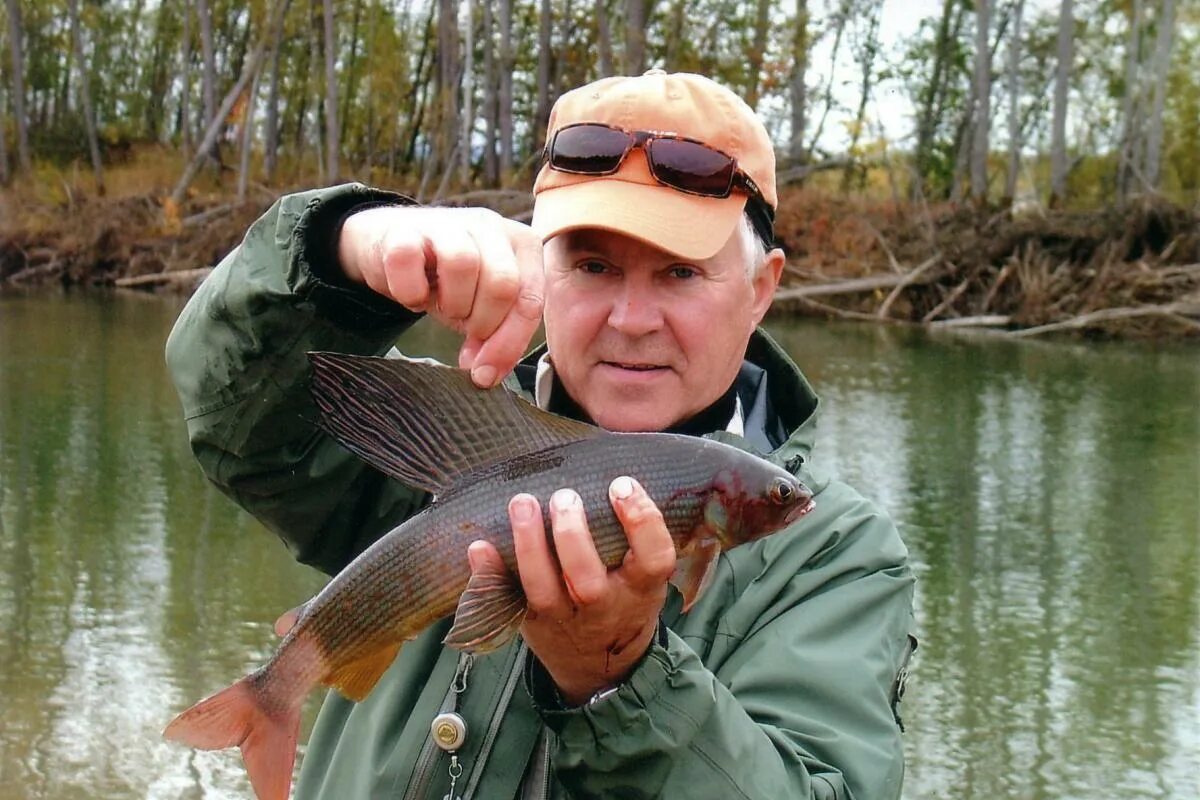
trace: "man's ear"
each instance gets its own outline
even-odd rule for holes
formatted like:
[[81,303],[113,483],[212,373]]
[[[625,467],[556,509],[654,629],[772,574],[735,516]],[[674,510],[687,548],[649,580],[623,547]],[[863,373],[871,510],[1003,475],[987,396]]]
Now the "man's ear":
[[785,259],[782,249],[775,248],[767,253],[765,261],[754,278],[752,284],[754,297],[753,306],[753,317],[755,325],[760,323],[770,306],[782,275]]

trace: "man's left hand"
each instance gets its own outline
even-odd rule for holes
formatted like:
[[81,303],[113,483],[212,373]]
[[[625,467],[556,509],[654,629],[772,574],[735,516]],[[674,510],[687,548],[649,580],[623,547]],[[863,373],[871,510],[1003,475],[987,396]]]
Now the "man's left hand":
[[[529,609],[522,631],[525,641],[547,670],[567,704],[580,705],[597,692],[616,685],[626,678],[650,646],[667,593],[667,582],[675,569],[675,548],[659,510],[636,481],[618,477],[610,487],[609,498],[629,541],[629,549],[619,567],[609,570],[598,556],[579,495],[569,488],[557,491],[549,502],[554,550],[549,546],[538,501],[528,493],[515,496],[508,504],[518,570]],[[473,542],[468,553],[474,571],[486,560],[499,559],[499,554],[486,542]]]

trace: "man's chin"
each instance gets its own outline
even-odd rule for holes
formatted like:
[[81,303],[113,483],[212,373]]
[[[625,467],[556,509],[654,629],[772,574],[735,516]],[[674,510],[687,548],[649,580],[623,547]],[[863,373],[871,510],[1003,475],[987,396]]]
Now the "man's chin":
[[675,409],[667,407],[666,403],[645,399],[637,402],[621,401],[612,401],[598,405],[596,409],[589,409],[588,414],[599,426],[614,432],[654,432],[661,431],[671,426],[681,416]]

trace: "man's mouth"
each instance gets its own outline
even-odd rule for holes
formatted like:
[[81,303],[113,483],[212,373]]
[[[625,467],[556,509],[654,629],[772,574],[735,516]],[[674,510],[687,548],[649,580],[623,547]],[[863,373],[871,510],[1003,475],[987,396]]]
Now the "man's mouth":
[[609,366],[627,370],[645,372],[666,369],[663,365],[635,363],[614,361],[602,361],[601,363]]

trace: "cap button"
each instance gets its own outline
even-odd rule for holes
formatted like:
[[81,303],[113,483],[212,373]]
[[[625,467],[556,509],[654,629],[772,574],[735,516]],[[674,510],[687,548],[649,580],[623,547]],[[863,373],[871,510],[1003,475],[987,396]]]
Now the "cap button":
[[646,70],[643,74],[643,76],[656,76],[665,75],[668,73],[664,70],[659,68],[653,68]]

